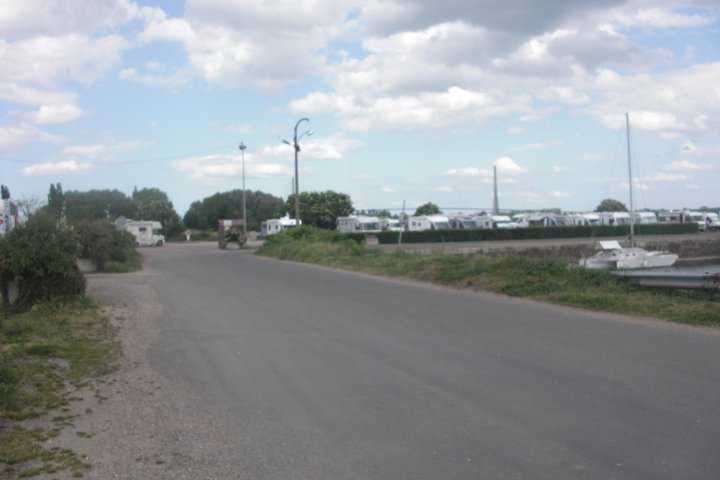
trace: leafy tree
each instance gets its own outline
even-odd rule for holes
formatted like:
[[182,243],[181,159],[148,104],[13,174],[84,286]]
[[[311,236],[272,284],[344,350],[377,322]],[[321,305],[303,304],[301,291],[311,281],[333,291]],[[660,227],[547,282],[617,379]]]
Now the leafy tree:
[[0,197],[3,199],[1,200],[6,200],[10,199],[10,192],[8,187],[4,185],[0,186]]
[[607,198],[609,199],[605,199],[596,207],[595,212],[627,212],[628,210],[625,204],[618,200]]
[[[336,228],[336,222],[338,217],[350,215],[354,210],[350,196],[346,194],[330,191],[321,192],[301,192],[299,198],[301,219],[304,225],[314,226],[319,228],[332,229]],[[286,202],[286,211],[294,212],[294,206],[295,202],[294,195],[290,195]]]
[[429,215],[438,214],[442,213],[439,207],[435,203],[429,202],[418,207],[415,212],[414,216]]
[[69,222],[72,223],[82,220],[114,219],[120,216],[124,216],[128,218],[135,218],[137,211],[137,204],[125,194],[116,189],[114,190],[91,190],[87,192],[69,191],[64,193],[64,197],[65,213]]
[[30,304],[60,296],[72,296],[84,294],[85,288],[85,279],[79,271],[76,261],[76,254],[78,246],[76,234],[70,229],[61,227],[55,218],[46,214],[37,214],[32,216],[22,225],[16,226],[0,243],[0,283],[2,287],[3,302],[8,302],[8,285],[11,280],[16,281],[19,291],[19,298],[16,304]]
[[158,201],[170,202],[168,195],[164,192],[157,188],[144,188],[138,191],[135,186],[132,196],[132,200],[136,202],[140,205],[146,204],[151,202]]
[[160,221],[163,227],[163,231],[166,236],[171,237],[182,233],[184,229],[182,221],[174,209],[172,202],[168,200],[152,200],[141,204],[138,208],[136,220],[151,220]]
[[48,213],[52,216],[59,219],[62,215],[64,210],[64,199],[62,187],[61,183],[58,183],[50,185],[48,196],[48,203],[46,209]]
[[[183,218],[184,225],[190,228],[203,230],[216,228],[218,219],[237,219],[242,218],[242,190],[234,190],[229,192],[217,193],[200,201],[193,202]],[[285,204],[282,199],[260,191],[246,191],[246,198],[247,226],[248,230],[259,230],[261,222],[267,219],[282,216],[286,212]]]

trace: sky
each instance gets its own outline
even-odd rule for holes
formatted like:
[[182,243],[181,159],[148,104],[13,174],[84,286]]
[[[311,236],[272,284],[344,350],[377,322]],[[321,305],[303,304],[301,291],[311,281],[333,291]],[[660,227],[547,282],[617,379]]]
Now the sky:
[[0,182],[9,187],[13,200],[45,204],[50,184],[61,183],[64,190],[118,189],[130,196],[134,188],[158,188],[167,193],[181,217],[195,200],[242,187],[286,198],[292,194],[295,152],[291,145],[296,125],[300,148],[298,159],[300,191],[335,191],[349,194],[356,209],[411,209],[431,201],[447,212],[491,209],[493,165],[498,169],[499,208],[518,210],[557,208],[567,211],[591,211],[606,197],[629,203],[626,121],[628,112],[635,208],[672,209],[720,206],[720,5],[716,0],[443,0],[185,0],[0,0]]

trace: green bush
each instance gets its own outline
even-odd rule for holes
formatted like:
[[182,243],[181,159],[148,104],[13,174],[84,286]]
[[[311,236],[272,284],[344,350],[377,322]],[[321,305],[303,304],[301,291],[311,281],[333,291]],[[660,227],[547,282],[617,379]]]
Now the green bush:
[[93,260],[99,269],[103,269],[105,264],[110,258],[113,242],[114,226],[107,221],[101,220],[96,220],[92,221],[80,221],[74,225],[74,230],[78,236],[79,248],[79,257]]
[[57,220],[47,215],[38,214],[29,218],[25,225],[19,225],[0,241],[0,282],[4,304],[9,302],[8,293],[9,283],[14,280],[19,290],[18,304],[31,304],[59,296],[74,296],[83,294],[85,290],[85,280],[76,263],[76,255],[78,248],[77,235],[67,227],[59,226]]

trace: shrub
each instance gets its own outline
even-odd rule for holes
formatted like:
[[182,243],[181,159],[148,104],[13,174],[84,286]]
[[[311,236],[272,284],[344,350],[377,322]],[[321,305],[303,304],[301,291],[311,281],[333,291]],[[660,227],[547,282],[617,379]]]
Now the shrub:
[[78,237],[79,247],[79,257],[93,260],[101,271],[110,257],[112,252],[114,231],[115,229],[113,225],[106,221],[100,220],[92,221],[81,221],[74,225],[74,229]]
[[60,226],[54,218],[40,213],[29,218],[25,225],[19,225],[0,241],[0,281],[4,303],[9,303],[8,292],[9,282],[13,280],[17,283],[19,294],[18,304],[31,304],[58,296],[73,296],[83,294],[85,290],[85,280],[78,268],[76,261],[78,243],[76,234],[68,228]]

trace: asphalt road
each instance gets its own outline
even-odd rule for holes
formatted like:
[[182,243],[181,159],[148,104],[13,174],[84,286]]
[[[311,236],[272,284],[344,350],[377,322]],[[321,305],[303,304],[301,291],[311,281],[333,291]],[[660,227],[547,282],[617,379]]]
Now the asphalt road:
[[239,478],[265,479],[604,479],[719,479],[720,473],[720,335],[717,331],[582,312],[490,295],[460,292],[254,257],[251,251],[219,250],[212,244],[172,245],[145,250],[146,268],[154,273],[149,284],[165,307],[160,326],[162,339],[149,351],[153,365],[172,380],[190,385],[231,433],[244,461],[236,466]]

